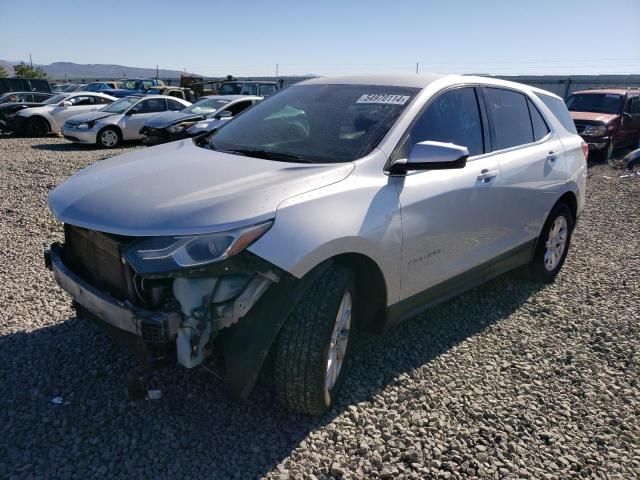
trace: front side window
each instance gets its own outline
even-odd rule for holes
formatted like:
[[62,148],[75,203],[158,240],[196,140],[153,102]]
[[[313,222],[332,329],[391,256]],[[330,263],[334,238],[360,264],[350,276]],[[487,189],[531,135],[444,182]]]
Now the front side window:
[[335,163],[352,161],[367,155],[375,148],[419,90],[415,88],[375,85],[342,85],[321,84],[293,86],[257,104],[233,121],[228,123],[208,138],[210,148],[222,150],[238,154],[284,161],[320,163]]
[[95,104],[95,97],[91,96],[74,96],[68,99],[72,104],[74,106],[84,106],[91,105]]
[[241,101],[234,104],[224,109],[230,111],[234,116],[238,114],[247,108],[252,105],[252,101],[248,100],[249,101]]
[[521,93],[510,90],[495,88],[485,88],[485,97],[488,114],[493,120],[494,132],[495,137],[494,140],[493,150],[500,150],[530,143],[534,141],[530,115],[525,95]]
[[243,88],[243,84],[238,82],[232,82],[230,83],[226,83],[222,84],[220,88],[218,93],[221,95],[232,95],[241,94]]
[[242,94],[245,95],[257,95],[257,85],[255,84],[245,84],[242,90]]
[[266,85],[259,85],[259,93],[257,93],[261,96],[268,96],[274,94],[277,90],[275,85],[268,84]]
[[[434,141],[452,143],[467,147],[470,156],[482,154],[484,150],[482,123],[475,89],[471,87],[465,87],[448,91],[438,96],[428,106],[417,122],[412,128],[410,134],[409,149],[417,143],[425,141]],[[409,151],[405,151],[403,155],[408,155]]]
[[162,112],[166,110],[166,104],[164,98],[155,98],[151,99],[148,99],[141,102],[134,109],[135,113],[149,113]]
[[568,97],[566,103],[569,111],[574,111],[615,114],[620,112],[623,104],[623,96],[618,94],[602,93],[587,93],[583,94],[574,94]]
[[632,115],[640,114],[640,96],[636,96],[631,98],[630,103],[629,113]]
[[169,110],[174,111],[180,111],[184,109],[186,105],[181,104],[181,103],[171,99],[167,99],[168,107]]

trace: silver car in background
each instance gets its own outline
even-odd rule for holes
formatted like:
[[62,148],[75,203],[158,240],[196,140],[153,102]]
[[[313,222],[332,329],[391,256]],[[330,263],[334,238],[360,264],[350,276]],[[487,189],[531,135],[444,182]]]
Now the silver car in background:
[[132,95],[117,100],[107,107],[99,111],[88,114],[71,117],[65,122],[62,132],[65,138],[77,143],[96,144],[104,148],[114,148],[120,145],[122,141],[131,140],[140,140],[145,136],[139,132],[149,119],[163,112],[170,111],[180,111],[192,103],[174,97],[161,95]]
[[148,362],[175,357],[186,368],[196,367],[215,351],[224,359],[224,380],[231,393],[246,398],[265,367],[278,399],[293,410],[320,415],[335,402],[348,358],[353,330],[382,331],[427,308],[512,269],[523,266],[536,281],[552,282],[563,265],[585,198],[586,144],[571,131],[572,120],[561,98],[540,89],[505,81],[469,76],[408,75],[319,78],[299,83],[262,101],[213,134],[197,140],[188,139],[119,156],[84,169],[51,192],[48,202],[57,220],[64,222],[65,244],[55,244],[44,256],[58,283],[73,297],[78,314],[108,329],[115,337],[128,338]]

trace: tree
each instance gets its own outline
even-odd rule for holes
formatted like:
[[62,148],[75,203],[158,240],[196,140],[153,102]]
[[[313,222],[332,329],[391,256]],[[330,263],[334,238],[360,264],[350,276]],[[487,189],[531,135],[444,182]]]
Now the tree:
[[23,62],[22,62],[14,67],[15,75],[16,78],[30,78],[43,79],[47,78],[47,74],[42,68],[38,67],[34,67]]
[[0,78],[6,78],[8,76],[6,71],[1,65],[0,67]]

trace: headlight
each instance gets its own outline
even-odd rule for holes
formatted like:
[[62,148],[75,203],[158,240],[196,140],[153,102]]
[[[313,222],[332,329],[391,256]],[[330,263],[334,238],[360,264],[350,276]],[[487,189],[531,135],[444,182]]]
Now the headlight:
[[212,122],[208,122],[204,121],[203,122],[199,122],[194,125],[194,127],[201,128],[207,128],[210,124]]
[[124,252],[124,257],[138,273],[156,273],[173,271],[183,268],[189,268],[202,266],[231,257],[245,249],[268,231],[274,221],[268,221],[260,224],[219,233],[188,236],[158,237],[145,238],[135,242]]
[[190,125],[187,123],[182,123],[174,125],[168,127],[167,130],[171,133],[176,133],[181,131],[188,127]]
[[93,123],[84,122],[77,125],[76,128],[81,129],[88,129],[93,127]]
[[606,131],[606,127],[603,125],[587,125],[582,133],[582,134],[588,136],[601,136],[605,135]]

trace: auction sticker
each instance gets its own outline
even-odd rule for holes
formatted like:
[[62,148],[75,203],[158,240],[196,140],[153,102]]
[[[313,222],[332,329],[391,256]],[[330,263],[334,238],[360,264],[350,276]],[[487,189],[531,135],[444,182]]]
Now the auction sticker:
[[381,104],[400,105],[404,105],[410,98],[410,96],[397,95],[387,94],[364,94],[355,102],[358,104]]

